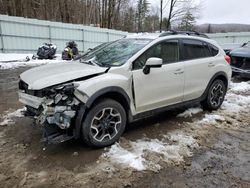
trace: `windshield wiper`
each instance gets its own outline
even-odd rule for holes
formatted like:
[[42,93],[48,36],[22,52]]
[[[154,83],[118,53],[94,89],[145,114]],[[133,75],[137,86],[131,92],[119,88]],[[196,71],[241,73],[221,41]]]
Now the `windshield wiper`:
[[80,62],[83,63],[90,65],[97,66],[98,64],[93,62],[92,60],[84,61],[83,62],[80,58]]
[[107,64],[105,64],[100,62],[94,61],[94,58],[91,59],[87,61],[82,61],[80,60],[81,63],[83,63],[95,66],[106,67],[110,67],[105,65]]

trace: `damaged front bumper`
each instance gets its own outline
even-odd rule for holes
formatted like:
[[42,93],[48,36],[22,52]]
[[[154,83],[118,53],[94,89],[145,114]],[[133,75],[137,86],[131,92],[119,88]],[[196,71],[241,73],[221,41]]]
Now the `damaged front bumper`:
[[40,105],[44,102],[45,98],[41,98],[27,94],[21,91],[18,92],[19,97],[19,101],[24,104],[32,107],[36,109],[38,109]]
[[52,143],[54,144],[59,143],[75,138],[74,131],[74,124],[75,118],[80,102],[79,100],[72,96],[69,97],[63,94],[55,94],[53,98],[49,97],[39,97],[28,94],[20,90],[18,94],[19,94],[19,101],[26,105],[27,109],[26,116],[33,116],[35,119],[37,124],[41,124],[43,129],[43,136],[42,141],[48,143],[48,144]]

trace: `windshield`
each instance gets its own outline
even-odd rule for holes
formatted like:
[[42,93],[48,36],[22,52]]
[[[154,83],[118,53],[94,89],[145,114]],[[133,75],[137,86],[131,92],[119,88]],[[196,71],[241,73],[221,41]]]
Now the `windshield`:
[[137,52],[140,50],[150,42],[151,42],[151,39],[122,39],[109,44],[108,44],[102,48],[101,48],[90,53],[81,59],[81,62],[91,62],[100,66],[110,67],[111,66],[120,66],[122,65]]

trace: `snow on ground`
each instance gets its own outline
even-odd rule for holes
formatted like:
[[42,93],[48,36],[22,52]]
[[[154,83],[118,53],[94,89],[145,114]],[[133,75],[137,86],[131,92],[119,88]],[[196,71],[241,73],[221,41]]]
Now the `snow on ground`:
[[229,88],[230,86],[230,91],[237,93],[240,92],[246,92],[248,91],[249,93],[250,89],[250,81],[246,82],[235,83],[231,82]]
[[[12,69],[20,67],[29,66],[37,66],[52,63],[67,62],[63,60],[62,61],[60,54],[57,54],[55,59],[51,60],[37,60],[39,59],[33,60],[32,58],[33,54],[23,54],[5,53],[0,53],[0,69]],[[30,59],[30,60],[26,62],[14,62],[16,60],[26,60],[24,59],[28,56]],[[13,59],[13,62],[3,62],[4,61],[12,61]]]
[[221,109],[227,112],[233,112],[237,113],[238,112],[246,110],[244,109],[248,107],[249,107],[250,103],[250,97],[248,96],[240,95],[232,93],[228,93],[225,99],[225,100],[222,105]]
[[194,115],[199,113],[203,111],[204,110],[199,107],[195,107],[197,108],[190,108],[186,110],[182,113],[178,114],[177,117],[185,117],[183,118],[192,117]]
[[25,107],[20,109],[19,109],[13,112],[7,111],[3,114],[5,115],[0,115],[0,117],[2,120],[2,122],[0,122],[0,126],[11,124],[14,124],[15,123],[13,119],[13,118],[18,117],[23,117],[22,111],[25,111],[26,108]]
[[206,123],[215,124],[219,121],[225,121],[225,118],[223,116],[215,114],[205,114],[205,117],[200,121],[198,122],[201,123]]
[[117,143],[111,147],[108,152],[103,154],[104,157],[109,159],[110,163],[116,163],[121,164],[124,166],[128,166],[135,169],[139,171],[144,170],[158,170],[161,168],[159,164],[160,161],[178,163],[183,161],[183,157],[192,155],[191,149],[197,148],[198,145],[195,139],[190,135],[186,135],[180,132],[175,132],[164,135],[164,139],[160,140],[156,139],[141,139],[133,142],[129,140],[129,144],[125,147],[121,147],[122,144]]

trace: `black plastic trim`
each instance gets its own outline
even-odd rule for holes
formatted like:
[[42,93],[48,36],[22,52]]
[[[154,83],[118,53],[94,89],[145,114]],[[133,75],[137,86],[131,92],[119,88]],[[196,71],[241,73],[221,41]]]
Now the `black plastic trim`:
[[130,99],[126,92],[121,88],[116,86],[112,86],[110,87],[104,88],[98,91],[93,95],[89,98],[86,104],[87,108],[89,108],[97,98],[105,94],[113,92],[116,92],[120,94],[125,98],[128,105],[130,106]]
[[83,103],[80,107],[80,108],[77,113],[75,122],[75,126],[73,130],[73,134],[75,139],[81,138],[80,137],[81,131],[82,121],[84,117],[86,111],[86,107]]

